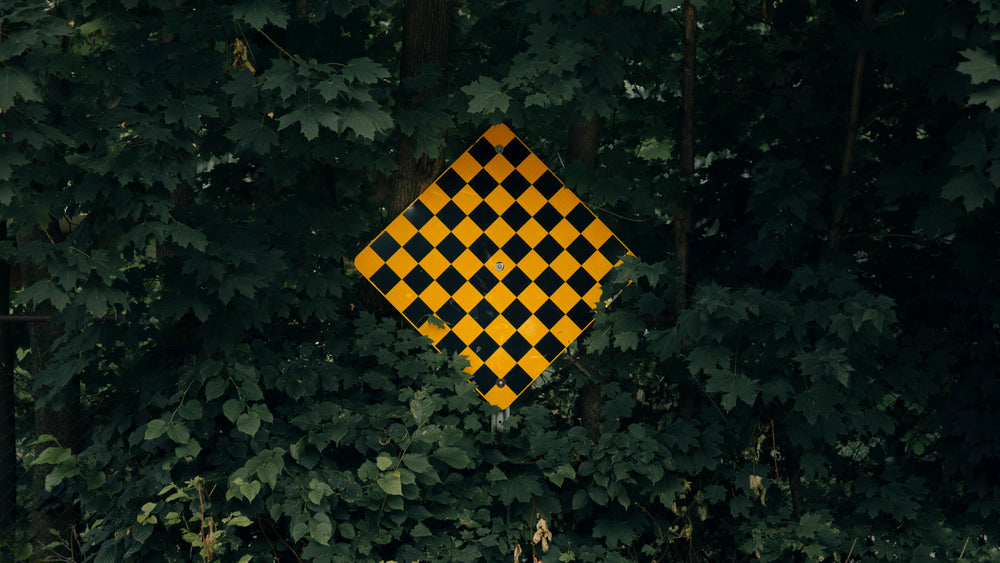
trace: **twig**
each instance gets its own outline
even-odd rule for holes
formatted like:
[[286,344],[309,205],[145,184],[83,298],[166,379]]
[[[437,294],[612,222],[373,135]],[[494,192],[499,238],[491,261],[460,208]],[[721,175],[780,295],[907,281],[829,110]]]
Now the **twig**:
[[262,30],[258,30],[259,33],[273,45],[283,54],[288,57],[293,61],[295,61],[295,57],[287,51],[272,39],[267,33]]
[[772,458],[774,462],[775,474],[775,483],[780,482],[778,471],[777,452],[775,433],[775,427],[773,418],[771,418],[770,423],[772,438]]
[[963,546],[963,548],[960,554],[958,559],[959,561],[963,558],[965,550],[966,550],[970,538],[967,537],[967,538]]
[[857,537],[856,537],[853,542],[848,554],[844,561],[845,561],[845,563],[849,562],[850,558],[852,554],[857,541]]

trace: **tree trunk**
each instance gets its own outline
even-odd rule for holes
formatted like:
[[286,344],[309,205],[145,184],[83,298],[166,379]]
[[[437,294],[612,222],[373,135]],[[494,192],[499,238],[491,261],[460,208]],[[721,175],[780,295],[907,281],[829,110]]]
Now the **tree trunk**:
[[[8,538],[12,537],[15,520],[17,471],[15,421],[14,350],[11,332],[12,326],[5,323],[0,323],[0,538]],[[8,262],[0,262],[0,298],[3,304],[0,308],[0,314],[9,315],[10,306],[10,268]],[[7,240],[7,225],[4,219],[0,224],[0,241]],[[5,555],[0,558],[0,563],[13,560]]]
[[[696,9],[689,1],[685,0],[683,8],[684,22],[683,49],[683,60],[681,92],[682,117],[681,126],[681,152],[679,166],[685,182],[690,185],[694,175],[694,124],[696,69],[696,41],[697,19]],[[675,240],[675,251],[679,266],[678,286],[676,300],[676,312],[678,316],[687,308],[687,290],[689,267],[689,238],[692,228],[692,213],[685,193],[681,193],[674,218]]]
[[[407,0],[405,8],[400,74],[402,80],[419,75],[426,65],[435,64],[441,73],[436,83],[429,88],[403,97],[401,107],[413,105],[430,96],[443,94],[446,87],[446,78],[444,74],[448,57],[451,21],[451,8],[449,0]],[[402,134],[399,141],[397,160],[398,167],[393,179],[388,205],[389,217],[394,218],[413,202],[437,176],[443,167],[443,146],[436,156],[422,155],[416,158],[409,138]],[[444,136],[445,131],[437,131],[438,135]]]
[[[37,545],[43,546],[56,541],[68,544],[71,550],[76,543],[75,528],[78,517],[76,509],[72,504],[50,496],[45,489],[45,479],[52,469],[52,465],[38,465],[33,468],[32,479],[33,504],[32,513],[32,537]],[[60,446],[78,452],[81,445],[79,380],[75,377],[50,401],[44,403],[43,398],[53,390],[47,386],[42,386],[35,394],[35,436],[53,435]],[[30,323],[28,328],[31,351],[31,373],[36,377],[45,368],[52,345],[60,334],[60,327],[50,322]],[[50,228],[47,233],[37,226],[29,232],[17,235],[18,246],[35,241],[49,241],[51,236],[60,236],[58,227]],[[22,266],[25,286],[50,278],[48,272],[38,265],[26,261]],[[52,315],[55,309],[47,302],[36,306],[33,315]],[[67,556],[66,550],[54,550],[50,553],[43,549],[41,556]],[[52,444],[41,444],[38,453],[47,446]]]

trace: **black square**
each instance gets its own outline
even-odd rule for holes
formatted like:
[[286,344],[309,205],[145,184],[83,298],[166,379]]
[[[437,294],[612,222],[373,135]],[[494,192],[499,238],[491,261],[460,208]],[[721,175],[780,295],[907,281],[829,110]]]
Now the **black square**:
[[546,235],[534,248],[534,250],[546,263],[551,263],[563,252],[563,247],[550,235]]
[[594,318],[594,311],[582,300],[567,312],[567,315],[581,330],[587,327]]
[[568,215],[567,213],[566,218],[573,227],[582,232],[596,219],[595,215],[580,202]]
[[503,378],[508,388],[516,394],[518,395],[532,383],[532,380],[525,370],[519,366],[515,365]]
[[551,333],[547,333],[535,346],[535,348],[542,356],[542,357],[551,362],[557,358],[566,347]]
[[382,294],[387,294],[400,280],[397,274],[387,265],[384,265],[371,276],[370,280]]
[[514,230],[518,230],[532,217],[519,203],[515,202],[499,216]]
[[468,313],[481,327],[485,328],[493,322],[500,313],[485,299],[483,299]]
[[453,169],[449,168],[437,179],[436,184],[450,197],[454,197],[466,184],[465,180],[456,172]]
[[581,236],[573,241],[566,249],[577,262],[581,264],[585,263],[597,250],[585,237]]
[[501,249],[509,258],[515,262],[520,262],[530,252],[531,248],[519,235],[514,234],[504,245]]
[[502,346],[503,350],[509,354],[515,361],[520,361],[530,350],[532,346],[525,338],[518,333],[515,332]]
[[534,214],[534,218],[544,230],[551,231],[556,227],[563,218],[562,214],[557,211],[550,203],[547,203]]
[[497,278],[493,273],[492,268],[488,266],[483,266],[468,280],[480,293],[484,295],[493,289],[499,282]]
[[469,217],[480,229],[485,230],[495,222],[499,215],[484,201],[477,206],[469,215]]
[[504,148],[502,154],[514,167],[518,166],[530,153],[529,149],[518,139],[514,137]]
[[449,299],[445,304],[440,307],[436,313],[438,317],[449,325],[455,325],[467,314],[455,300]]
[[624,255],[628,253],[625,247],[616,237],[612,236],[601,246],[600,251],[603,256],[614,265]]
[[531,317],[531,313],[519,300],[515,299],[501,314],[508,321],[517,329],[527,320]]
[[386,261],[401,247],[398,243],[392,236],[385,232],[384,232],[370,245],[372,249],[382,260]]
[[418,262],[424,258],[434,247],[419,233],[415,233],[402,247]]
[[566,314],[550,300],[547,300],[534,314],[542,323],[542,324],[551,330]]
[[498,185],[498,182],[487,172],[484,170],[479,172],[476,176],[469,181],[469,186],[481,197],[485,199]]
[[413,203],[404,211],[403,215],[418,229],[422,228],[433,215],[427,207],[419,199]]
[[486,234],[483,234],[474,242],[469,247],[469,248],[475,256],[485,263],[491,259],[497,252],[499,248],[494,241],[489,238]]
[[436,247],[443,257],[450,262],[454,262],[467,248],[453,233],[449,233]]
[[421,299],[417,298],[414,302],[403,311],[404,316],[412,322],[415,326],[419,327],[428,316],[432,314],[432,311]]
[[496,148],[484,138],[480,138],[468,151],[471,156],[481,165],[484,166],[490,162],[497,154]]
[[563,184],[552,172],[547,170],[542,176],[535,181],[533,185],[546,199],[550,199],[562,188]]
[[435,345],[439,350],[449,355],[462,352],[466,348],[466,344],[456,335],[450,331]]
[[446,270],[439,275],[436,281],[449,295],[453,295],[464,285],[467,280],[453,266],[449,266]]
[[454,201],[448,201],[436,215],[438,218],[449,230],[453,230],[467,215],[457,206]]
[[571,276],[566,280],[567,284],[582,297],[597,285],[597,280],[583,268],[580,268]]
[[473,375],[473,379],[479,391],[484,395],[490,391],[495,385],[498,380],[497,375],[489,368],[484,363]]
[[419,265],[416,265],[403,279],[404,281],[415,293],[420,294],[435,280]]
[[482,332],[469,346],[472,350],[479,358],[484,360],[489,358],[500,347],[486,332]]
[[552,295],[564,284],[564,280],[550,267],[548,267],[535,278],[534,283],[547,295]]
[[524,193],[531,184],[516,170],[514,170],[502,181],[502,185],[510,195],[516,199]]
[[531,281],[520,268],[515,267],[501,279],[501,283],[511,291],[515,295],[519,295],[530,285]]

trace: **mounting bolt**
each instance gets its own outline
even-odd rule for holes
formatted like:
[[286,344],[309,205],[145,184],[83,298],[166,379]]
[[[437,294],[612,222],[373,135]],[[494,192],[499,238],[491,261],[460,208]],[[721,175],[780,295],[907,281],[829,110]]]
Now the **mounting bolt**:
[[503,262],[496,262],[494,266],[497,272],[498,271],[499,272],[503,270],[505,266]]
[[499,154],[503,152],[504,148],[504,146],[499,144],[494,147],[497,154]]
[[504,379],[501,378],[497,380],[496,385],[498,388],[502,388],[506,386],[506,383]]

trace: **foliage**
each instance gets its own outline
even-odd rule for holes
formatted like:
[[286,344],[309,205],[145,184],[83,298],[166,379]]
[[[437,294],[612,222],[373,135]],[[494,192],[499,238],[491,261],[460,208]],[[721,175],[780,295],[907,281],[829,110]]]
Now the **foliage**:
[[[52,277],[23,289],[14,300],[21,312],[49,302],[64,330],[44,371],[33,374],[36,389],[79,385],[85,397],[87,444],[80,452],[47,444],[24,463],[52,466],[45,488],[80,505],[83,555],[87,560],[490,561],[529,555],[543,561],[792,560],[996,560],[1000,500],[993,470],[1000,456],[993,420],[1000,318],[997,197],[1000,98],[994,1],[880,1],[866,22],[859,2],[694,2],[699,10],[696,175],[681,178],[674,148],[680,119],[678,2],[593,2],[525,0],[455,3],[450,63],[402,82],[397,78],[403,3],[281,0],[68,2],[12,0],[0,19],[0,204],[15,230],[67,223],[68,236],[1,247],[6,260],[43,264]],[[415,153],[457,155],[491,123],[505,121],[614,229],[640,258],[626,260],[604,292],[614,300],[577,345],[516,402],[502,432],[490,430],[488,406],[461,373],[462,357],[445,357],[396,316],[364,310],[363,281],[349,262],[387,220],[373,185],[395,169],[398,134],[410,135]],[[563,157],[567,124],[601,118],[596,170]],[[855,66],[865,52],[859,132],[847,178],[841,172]],[[683,205],[695,218],[687,279],[676,268],[671,217]],[[598,439],[587,436],[579,406],[587,388],[602,396]],[[397,100],[434,82],[439,72],[448,79],[447,94],[401,106]],[[829,243],[836,205],[846,208],[843,239]],[[689,286],[689,305],[675,314],[678,282]]]

